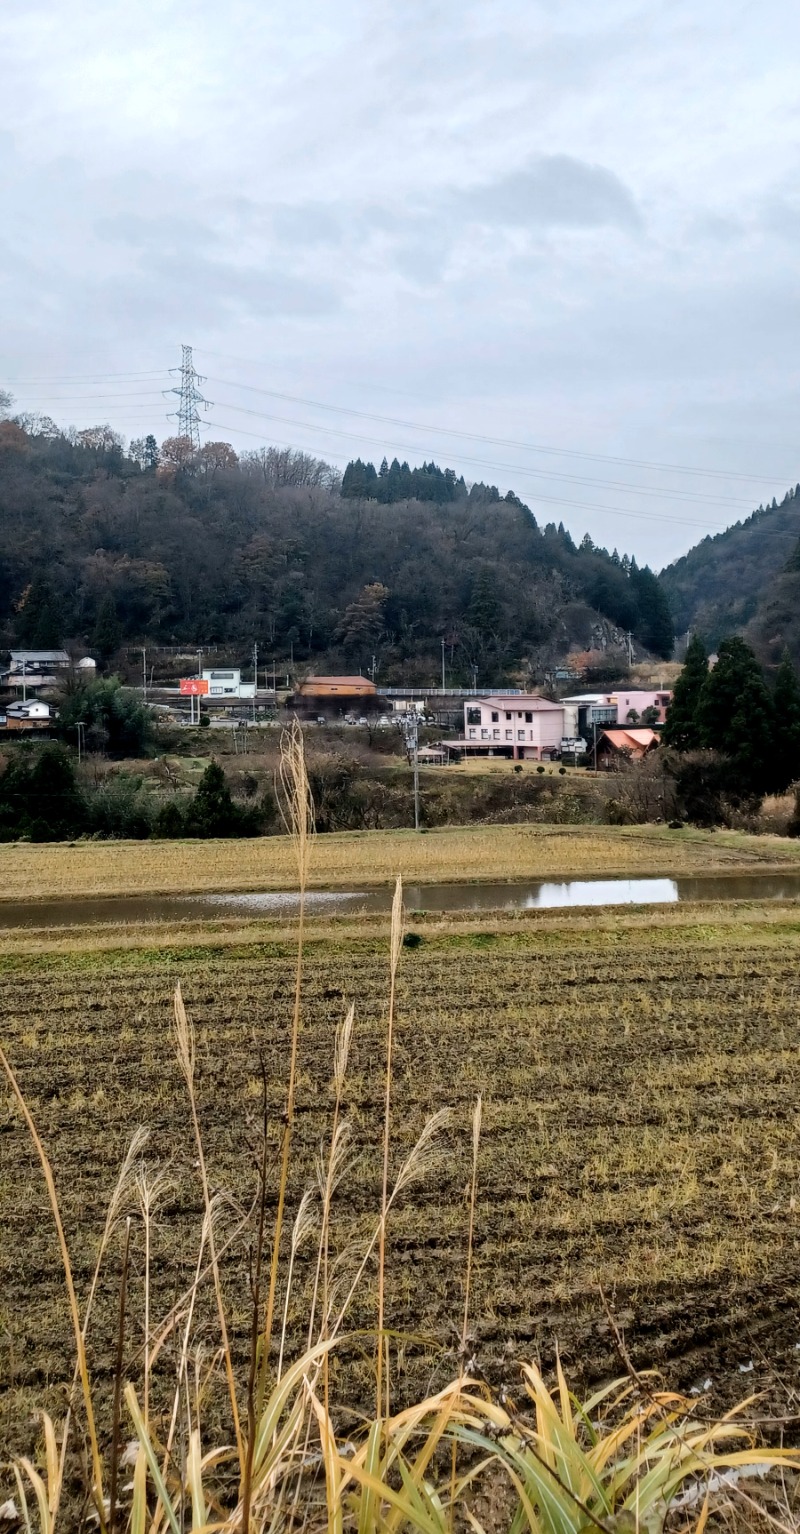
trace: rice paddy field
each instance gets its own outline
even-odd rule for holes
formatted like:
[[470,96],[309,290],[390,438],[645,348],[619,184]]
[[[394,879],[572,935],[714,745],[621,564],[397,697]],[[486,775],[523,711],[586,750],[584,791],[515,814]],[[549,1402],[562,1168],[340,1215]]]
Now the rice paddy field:
[[[408,881],[463,880],[562,876],[671,875],[686,873],[800,867],[800,843],[786,838],[650,826],[618,827],[539,825],[480,825],[424,832],[378,831],[329,834],[316,838],[310,884],[325,887],[392,881],[399,872]],[[288,836],[266,838],[198,841],[98,842],[41,845],[19,842],[0,846],[0,901],[109,895],[263,890],[292,887],[295,863]]]
[[[706,1389],[716,1407],[757,1388],[797,1442],[795,1395],[800,1386],[800,905],[739,902],[664,908],[412,919],[417,942],[400,961],[392,1110],[392,1166],[396,1169],[431,1112],[448,1105],[454,1115],[425,1179],[401,1195],[389,1225],[387,1306],[398,1393],[436,1385],[452,1372],[463,1301],[472,1104],[483,1093],[471,1326],[475,1355],[490,1376],[516,1386],[516,1360],[534,1355],[551,1365],[557,1342],[576,1386],[620,1370],[603,1297],[617,1318],[635,1362],[659,1365],[673,1385]],[[191,1279],[203,1210],[188,1105],[169,1035],[173,986],[178,979],[197,1031],[197,1094],[212,1188],[223,1196],[221,1227],[232,1237],[255,1192],[254,1146],[265,1070],[270,1134],[277,1148],[284,1097],[295,963],[291,924],[238,918],[213,923],[0,934],[0,1034],[50,1153],[81,1294],[86,1292],[116,1172],[135,1126],[147,1125],[150,1175],[163,1168],[152,1225],[152,1310],[163,1317]],[[340,1258],[366,1237],[379,1204],[388,932],[385,918],[313,920],[307,942],[289,1219],[294,1217],[331,1116],[333,1033],[352,999],[357,1016],[342,1107],[353,1135],[353,1157],[334,1199],[332,1250]],[[30,1446],[34,1406],[60,1412],[72,1370],[71,1336],[58,1252],[41,1172],[10,1093],[0,1092],[0,1457]],[[610,847],[621,871],[740,867],[797,857],[791,844],[700,833],[492,830],[412,838],[325,837],[314,850],[316,880],[379,876],[392,855],[416,878],[465,872],[585,872]],[[248,843],[212,847],[15,848],[4,853],[4,894],[61,890],[173,887],[190,859],[192,887],[221,886],[219,856],[231,882],[257,876]],[[119,1280],[119,1235],[102,1274],[90,1336],[90,1365],[101,1387],[110,1380]],[[249,1327],[248,1242],[234,1238],[221,1261],[235,1356],[245,1366]],[[374,1393],[371,1345],[354,1338],[335,1366],[352,1402]],[[311,1261],[302,1248],[286,1316],[287,1348],[301,1348]],[[258,880],[289,880],[289,857],[276,838],[259,844]],[[142,1222],[133,1209],[130,1315],[140,1315],[144,1262]],[[369,1281],[358,1301],[356,1323],[374,1326],[374,1297]],[[141,1367],[132,1337],[128,1377]]]

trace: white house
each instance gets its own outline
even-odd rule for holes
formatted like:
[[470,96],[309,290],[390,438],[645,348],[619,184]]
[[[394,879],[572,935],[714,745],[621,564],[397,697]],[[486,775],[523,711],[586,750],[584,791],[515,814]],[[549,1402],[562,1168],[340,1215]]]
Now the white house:
[[213,699],[252,699],[255,695],[255,683],[241,683],[241,668],[203,669],[202,677],[208,684],[208,698]]
[[564,707],[536,694],[513,693],[493,695],[468,701],[464,706],[464,738],[443,742],[449,749],[468,754],[499,755],[517,760],[526,759],[540,760],[558,757],[564,732]]
[[56,716],[49,704],[40,699],[32,699],[24,702],[13,702],[8,705],[5,711],[6,717],[6,729],[11,730],[22,730],[34,728],[46,728]]

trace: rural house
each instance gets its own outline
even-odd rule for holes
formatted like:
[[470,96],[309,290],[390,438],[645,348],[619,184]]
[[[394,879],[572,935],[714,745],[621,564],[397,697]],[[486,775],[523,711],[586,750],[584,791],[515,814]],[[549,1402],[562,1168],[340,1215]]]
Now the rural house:
[[299,712],[307,716],[332,717],[356,712],[370,715],[385,709],[385,700],[380,700],[375,682],[361,675],[326,675],[308,677],[296,687],[293,702]]
[[443,742],[451,752],[467,754],[505,756],[515,760],[531,760],[553,759],[559,756],[564,728],[564,707],[536,694],[493,694],[483,699],[470,699],[464,706],[464,738]]
[[24,702],[12,702],[5,708],[5,726],[8,731],[15,731],[35,729],[46,729],[56,716],[49,704],[40,699],[34,699]]
[[639,761],[651,750],[658,745],[659,737],[653,729],[647,728],[627,727],[629,728],[606,729],[598,736],[597,747],[597,761],[599,767],[615,768],[624,760]]
[[296,695],[300,697],[313,698],[334,698],[348,700],[367,697],[376,697],[378,688],[373,681],[360,675],[354,676],[310,676],[297,687]]

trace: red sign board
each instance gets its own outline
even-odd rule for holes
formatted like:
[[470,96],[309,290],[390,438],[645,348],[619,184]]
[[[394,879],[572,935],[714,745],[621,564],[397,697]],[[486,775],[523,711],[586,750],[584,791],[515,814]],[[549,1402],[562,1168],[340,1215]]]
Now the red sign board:
[[207,679],[193,678],[184,678],[180,680],[180,695],[192,697],[199,696],[206,696],[209,692],[209,683]]

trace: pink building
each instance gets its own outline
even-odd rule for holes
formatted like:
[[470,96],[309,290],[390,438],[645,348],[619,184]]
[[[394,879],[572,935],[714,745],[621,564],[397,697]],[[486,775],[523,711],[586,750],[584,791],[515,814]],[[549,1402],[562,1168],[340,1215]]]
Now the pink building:
[[468,701],[464,707],[464,739],[444,741],[447,748],[468,754],[501,755],[512,759],[539,759],[559,756],[564,727],[564,707],[534,694],[501,694]]
[[667,708],[672,698],[672,692],[666,689],[652,690],[628,690],[618,689],[611,699],[617,706],[617,723],[623,726],[637,721],[628,719],[632,713],[640,718],[645,709],[655,708],[658,712],[658,723],[665,723]]

